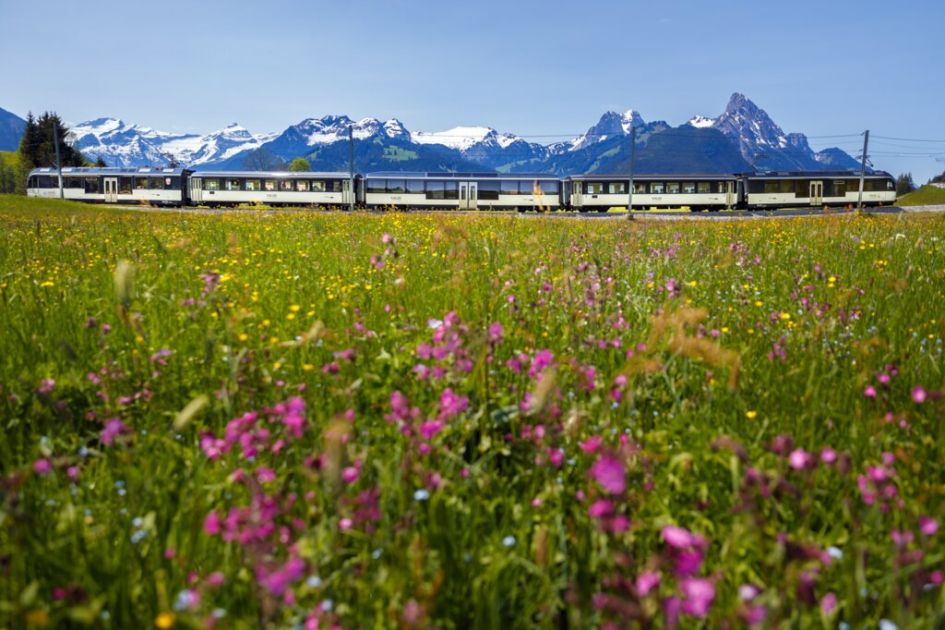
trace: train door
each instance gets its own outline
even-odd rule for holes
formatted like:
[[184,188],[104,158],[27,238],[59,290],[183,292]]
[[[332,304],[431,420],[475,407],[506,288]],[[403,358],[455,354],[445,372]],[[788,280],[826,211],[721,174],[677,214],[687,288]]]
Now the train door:
[[104,180],[104,200],[108,203],[117,203],[118,185],[118,179],[113,177],[106,177]]
[[189,193],[190,197],[190,203],[198,205],[202,202],[202,179],[198,177],[190,177],[190,189]]
[[823,203],[823,181],[812,181],[809,183],[810,203],[811,206],[821,206]]
[[582,187],[583,183],[580,181],[571,181],[571,197],[570,202],[572,208],[580,209],[583,205],[582,194]]
[[736,204],[736,191],[735,182],[731,181],[726,181],[728,182],[724,182],[725,190],[725,204],[726,208],[733,208]]
[[473,210],[477,209],[477,199],[478,195],[476,182],[459,182],[459,208],[462,210]]
[[353,197],[352,186],[352,179],[345,179],[342,183],[342,202],[344,206],[344,210],[350,208]]

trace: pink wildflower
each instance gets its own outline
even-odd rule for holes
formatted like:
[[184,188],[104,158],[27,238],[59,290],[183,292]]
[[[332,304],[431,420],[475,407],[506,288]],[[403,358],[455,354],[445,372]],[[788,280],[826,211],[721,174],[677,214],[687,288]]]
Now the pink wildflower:
[[863,391],[863,395],[868,398],[876,398],[876,389],[872,385],[868,385]]
[[37,459],[33,464],[33,469],[35,473],[41,476],[45,476],[52,472],[53,468],[52,464],[49,460],[45,458]]
[[119,418],[112,418],[106,421],[104,430],[100,433],[100,438],[103,444],[109,445],[120,435],[129,432],[128,428]]
[[37,389],[38,394],[47,395],[52,392],[55,385],[55,380],[46,378],[48,379],[42,379]]
[[920,404],[924,403],[927,397],[927,393],[925,389],[920,385],[916,385],[911,392],[912,399],[916,404]]
[[660,573],[649,571],[640,574],[635,581],[635,589],[638,597],[644,597],[660,584]]
[[213,512],[208,513],[204,522],[204,531],[209,535],[215,535],[221,532],[221,520],[219,515],[214,510]]
[[623,493],[626,488],[625,469],[622,461],[615,456],[609,453],[604,453],[597,460],[591,468],[590,475],[600,484],[604,491],[612,495],[618,495]]
[[707,615],[715,596],[715,587],[713,582],[704,578],[691,578],[683,579],[680,584],[680,588],[685,597],[682,606],[683,612],[689,615],[700,618],[705,618]]
[[919,516],[919,522],[920,530],[924,536],[931,536],[935,534],[939,528],[939,524],[936,519],[926,516]]

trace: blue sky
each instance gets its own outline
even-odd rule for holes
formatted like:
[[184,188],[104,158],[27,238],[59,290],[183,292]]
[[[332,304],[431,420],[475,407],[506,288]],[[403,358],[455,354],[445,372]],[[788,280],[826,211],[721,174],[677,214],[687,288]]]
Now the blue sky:
[[[695,114],[718,116],[733,91],[743,92],[785,129],[814,136],[856,133],[868,128],[875,135],[945,141],[945,84],[943,80],[945,3],[938,0],[887,2],[833,0],[781,2],[633,2],[485,1],[473,3],[418,0],[307,2],[292,0],[261,2],[97,2],[0,0],[0,56],[8,70],[0,74],[0,106],[19,114],[52,109],[74,122],[107,115],[165,130],[207,132],[237,121],[253,131],[279,131],[303,118],[333,113],[401,119],[410,130],[436,131],[458,125],[487,125],[522,135],[575,133],[585,130],[606,110],[637,109],[646,120],[661,119],[678,126]],[[875,165],[896,172],[909,170],[922,181],[945,167],[930,157],[900,154],[945,150],[945,145],[877,140],[871,151]],[[846,139],[839,146],[855,154],[857,139]],[[814,139],[814,148],[835,144]]]

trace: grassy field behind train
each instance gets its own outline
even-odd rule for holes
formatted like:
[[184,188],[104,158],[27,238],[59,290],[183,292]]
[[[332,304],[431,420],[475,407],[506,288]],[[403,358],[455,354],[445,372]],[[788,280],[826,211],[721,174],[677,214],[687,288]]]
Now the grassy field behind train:
[[929,185],[925,185],[913,192],[902,196],[897,199],[897,205],[906,207],[910,206],[931,205],[945,205],[945,189]]
[[938,215],[829,216],[802,220],[697,222],[542,221],[511,215],[138,212],[0,196],[0,593],[0,627],[564,627],[645,624],[875,627],[883,619],[905,628],[944,624],[942,520],[945,516],[945,361],[945,217]]

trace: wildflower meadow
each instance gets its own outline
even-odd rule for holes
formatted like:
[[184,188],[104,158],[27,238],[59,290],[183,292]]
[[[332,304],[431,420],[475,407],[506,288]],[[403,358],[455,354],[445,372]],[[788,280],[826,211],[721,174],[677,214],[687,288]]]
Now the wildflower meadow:
[[713,221],[587,221],[501,215],[125,211],[19,198],[0,198],[0,627],[239,628],[931,627],[945,625],[945,398],[945,216],[841,216]]

